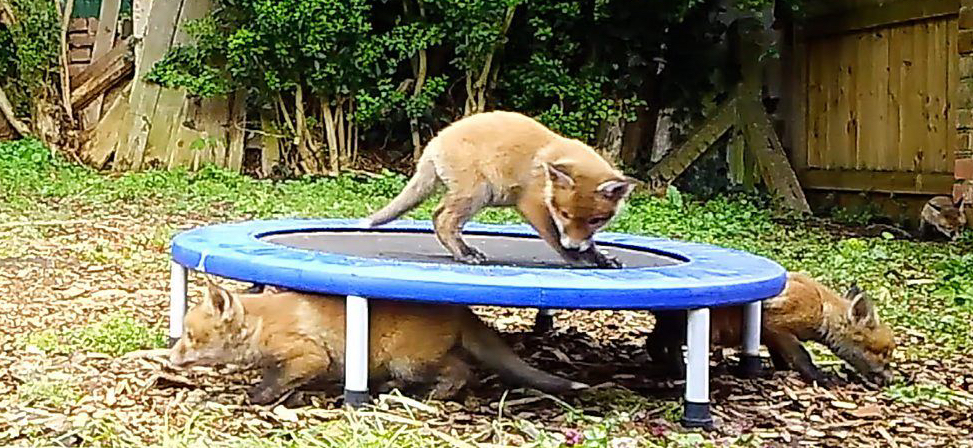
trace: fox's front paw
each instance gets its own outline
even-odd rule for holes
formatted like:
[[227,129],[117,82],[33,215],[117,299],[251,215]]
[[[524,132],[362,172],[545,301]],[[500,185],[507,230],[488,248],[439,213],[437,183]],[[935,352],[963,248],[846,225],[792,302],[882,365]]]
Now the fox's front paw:
[[466,264],[479,265],[484,263],[488,260],[487,256],[477,249],[471,247],[467,247],[456,259],[461,262]]
[[597,260],[597,264],[599,268],[622,268],[623,265],[616,257],[605,254],[598,253],[602,256]]
[[282,395],[280,391],[275,388],[262,385],[257,385],[249,390],[248,395],[249,400],[252,404],[259,405],[265,405],[273,402]]
[[605,269],[623,268],[623,264],[615,257],[602,252],[598,249],[594,247],[583,253],[583,258],[589,263],[598,268]]

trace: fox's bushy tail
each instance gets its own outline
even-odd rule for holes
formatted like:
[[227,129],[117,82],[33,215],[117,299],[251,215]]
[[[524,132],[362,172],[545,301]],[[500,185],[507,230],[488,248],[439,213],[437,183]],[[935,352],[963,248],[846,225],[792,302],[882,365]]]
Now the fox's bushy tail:
[[469,314],[463,317],[469,321],[462,336],[462,346],[488,367],[495,371],[502,379],[518,384],[531,387],[549,393],[556,393],[587,388],[587,384],[573,381],[551,374],[531,366],[513,352],[494,331],[476,317],[472,312],[468,311]]
[[370,227],[380,226],[396,219],[419,205],[433,193],[440,182],[433,161],[428,158],[421,158],[419,162],[415,173],[401,192],[388,204],[365,219],[363,225]]

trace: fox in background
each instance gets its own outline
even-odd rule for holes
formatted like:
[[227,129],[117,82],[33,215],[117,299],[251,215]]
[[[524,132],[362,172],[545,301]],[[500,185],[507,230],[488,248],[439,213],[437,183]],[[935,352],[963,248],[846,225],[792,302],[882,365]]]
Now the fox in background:
[[[235,295],[207,278],[208,293],[206,298],[186,312],[183,336],[170,351],[170,363],[178,368],[232,364],[262,368],[262,380],[248,392],[251,402],[257,404],[271,403],[290,391],[313,382],[342,379],[345,356],[345,297],[286,291]],[[496,372],[504,380],[552,393],[587,388],[585,384],[568,380],[534,368],[516,355],[502,340],[496,332],[485,324],[467,307],[423,304],[414,302],[370,300],[369,379],[375,390],[381,391],[418,385],[431,387],[430,396],[436,399],[449,399],[474,379],[470,367],[458,355],[461,348]]]
[[[802,273],[789,273],[784,291],[776,297],[762,301],[761,342],[768,347],[775,369],[795,369],[806,381],[824,384],[829,382],[814,364],[802,341],[815,341],[827,346],[834,354],[852,366],[868,380],[880,384],[887,383],[893,377],[889,365],[896,345],[891,328],[881,321],[872,300],[856,286],[852,286],[842,297],[820,283]],[[657,323],[647,340],[647,350],[655,363],[663,363],[673,375],[684,375],[682,348],[686,335],[686,311],[664,311],[655,313]],[[713,346],[726,347],[740,346],[743,334],[743,306],[711,308],[711,342]]]

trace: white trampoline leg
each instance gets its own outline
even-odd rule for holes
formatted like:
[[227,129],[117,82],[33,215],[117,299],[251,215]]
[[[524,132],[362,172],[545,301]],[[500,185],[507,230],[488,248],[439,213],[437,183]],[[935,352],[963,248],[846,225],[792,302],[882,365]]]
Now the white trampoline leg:
[[742,352],[740,360],[741,374],[746,377],[753,377],[758,375],[761,368],[761,364],[759,356],[759,350],[761,339],[762,301],[756,301],[751,303],[744,305],[744,334]]
[[682,425],[689,428],[710,428],[713,423],[709,406],[709,372],[710,338],[710,310],[706,308],[688,310],[687,333],[688,359],[686,373],[685,405]]
[[368,302],[366,298],[355,296],[348,296],[346,300],[346,337],[345,370],[345,403],[353,407],[358,407],[368,401],[368,355],[369,317]]
[[182,336],[183,330],[184,318],[187,311],[187,269],[174,261],[170,261],[170,304],[169,327],[169,347],[174,346],[177,340]]

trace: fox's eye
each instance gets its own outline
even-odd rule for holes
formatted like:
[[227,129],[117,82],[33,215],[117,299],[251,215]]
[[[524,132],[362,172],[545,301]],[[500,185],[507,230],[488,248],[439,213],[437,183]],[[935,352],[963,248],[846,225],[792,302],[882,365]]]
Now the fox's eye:
[[588,221],[590,226],[598,226],[602,225],[608,221],[608,217],[595,217],[597,218],[592,218]]

